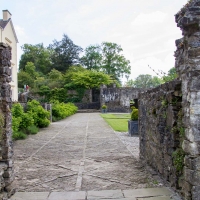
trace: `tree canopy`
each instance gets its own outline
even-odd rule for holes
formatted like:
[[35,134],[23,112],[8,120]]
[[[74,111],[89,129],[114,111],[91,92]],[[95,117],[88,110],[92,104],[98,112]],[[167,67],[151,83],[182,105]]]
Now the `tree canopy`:
[[156,87],[157,86],[163,83],[163,80],[156,76],[152,76],[148,74],[143,74],[139,75],[135,80],[130,80],[126,83],[128,87],[129,86],[136,88],[143,88],[143,89]]
[[130,66],[130,61],[125,58],[122,54],[123,48],[122,50],[121,46],[115,43],[108,42],[104,42],[100,45],[91,45],[85,49],[85,54],[81,59],[82,64],[88,69],[94,69],[98,71],[101,71],[109,75],[114,79],[118,81],[120,81],[121,76],[122,77],[130,74],[131,67]]
[[113,81],[110,76],[102,72],[100,72],[93,70],[89,70],[85,69],[82,67],[78,67],[74,66],[76,67],[71,67],[66,73],[65,77],[66,83],[67,83],[65,87],[69,88],[72,87],[72,88],[76,87],[87,88],[87,89],[98,88],[103,84],[109,84],[113,82]]
[[30,44],[25,44],[21,47],[24,53],[21,56],[21,58],[19,64],[19,70],[25,70],[25,65],[26,67],[27,62],[31,62],[34,64],[35,68],[35,70],[44,74],[48,73],[51,69],[51,65],[50,54],[51,56],[50,50],[49,50],[43,46],[42,42],[41,44],[32,45]]
[[70,66],[79,64],[80,60],[79,55],[82,51],[83,49],[79,46],[75,45],[71,39],[65,34],[64,33],[62,40],[60,41],[55,40],[52,42],[54,43],[49,45],[48,49],[52,52],[51,56],[52,68],[62,72],[65,72]]

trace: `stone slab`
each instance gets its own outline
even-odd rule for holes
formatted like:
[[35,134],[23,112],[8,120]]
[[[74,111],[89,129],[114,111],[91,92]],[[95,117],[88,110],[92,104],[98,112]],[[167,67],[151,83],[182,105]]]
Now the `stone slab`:
[[141,189],[127,190],[123,190],[124,195],[126,198],[131,197],[146,197],[163,196],[168,196],[172,195],[172,192],[166,187],[162,187],[164,188],[147,188]]
[[103,190],[101,191],[88,191],[87,198],[87,200],[105,199],[107,198],[109,199],[113,199],[118,198],[116,199],[123,198],[123,195],[121,190]]
[[11,200],[47,200],[49,193],[50,192],[16,192],[11,198]]
[[135,200],[172,200],[169,196],[165,197],[164,197],[158,196],[160,197],[148,197],[150,198],[146,197],[148,198],[144,198],[142,197],[143,198],[138,198]]
[[78,191],[80,192],[52,192],[49,197],[48,200],[85,200],[86,196],[86,192],[82,191]]

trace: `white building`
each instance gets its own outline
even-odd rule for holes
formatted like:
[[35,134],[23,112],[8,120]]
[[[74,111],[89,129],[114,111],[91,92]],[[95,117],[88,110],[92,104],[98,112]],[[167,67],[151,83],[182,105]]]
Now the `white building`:
[[0,19],[0,42],[6,43],[7,45],[11,46],[12,50],[12,58],[11,62],[12,72],[12,80],[10,84],[11,84],[12,94],[12,99],[13,101],[17,101],[18,99],[18,89],[17,70],[17,45],[18,41],[14,28],[11,18],[12,15],[11,14],[8,10],[3,10],[3,19]]

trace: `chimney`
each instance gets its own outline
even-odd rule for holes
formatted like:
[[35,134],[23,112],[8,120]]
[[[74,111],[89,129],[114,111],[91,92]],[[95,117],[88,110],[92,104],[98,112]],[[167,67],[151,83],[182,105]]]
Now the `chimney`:
[[10,19],[12,15],[8,10],[3,10],[3,21],[6,21]]

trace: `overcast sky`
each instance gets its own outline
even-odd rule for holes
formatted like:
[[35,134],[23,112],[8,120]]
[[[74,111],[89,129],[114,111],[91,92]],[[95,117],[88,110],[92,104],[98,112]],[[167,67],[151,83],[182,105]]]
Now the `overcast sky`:
[[174,16],[188,0],[98,0],[0,0],[0,6],[1,10],[8,9],[12,15],[12,20],[19,40],[18,49],[18,58],[19,60],[22,52],[20,47],[25,43],[34,44],[42,43],[47,47],[54,39],[61,40],[64,33],[68,35],[75,44],[84,48],[92,44],[100,44],[104,41],[117,43],[123,47],[125,57],[131,61],[131,74],[130,78],[134,78],[141,74],[146,74],[157,75],[147,66],[149,65],[156,70],[162,70],[166,73],[174,64],[175,40],[182,37],[180,29],[176,25]]

